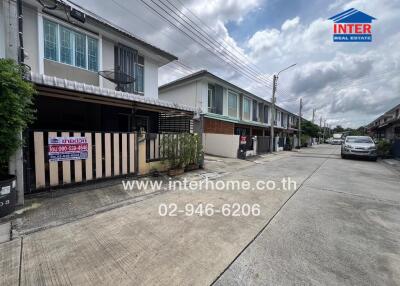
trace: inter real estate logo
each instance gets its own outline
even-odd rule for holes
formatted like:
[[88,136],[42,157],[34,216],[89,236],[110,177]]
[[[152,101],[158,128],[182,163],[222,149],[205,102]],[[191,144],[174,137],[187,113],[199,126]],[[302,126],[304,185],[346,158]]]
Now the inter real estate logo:
[[372,21],[377,19],[353,8],[351,8],[328,19],[334,21],[333,32],[333,42],[372,42]]

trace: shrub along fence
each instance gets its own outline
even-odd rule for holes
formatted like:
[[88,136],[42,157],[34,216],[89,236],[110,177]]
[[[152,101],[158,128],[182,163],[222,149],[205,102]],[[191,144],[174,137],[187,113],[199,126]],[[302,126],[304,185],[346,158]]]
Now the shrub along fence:
[[150,133],[146,135],[146,162],[161,161],[168,164],[170,169],[177,169],[190,168],[194,166],[198,167],[202,160],[202,146],[199,134],[185,133],[163,133],[159,134],[155,133]]

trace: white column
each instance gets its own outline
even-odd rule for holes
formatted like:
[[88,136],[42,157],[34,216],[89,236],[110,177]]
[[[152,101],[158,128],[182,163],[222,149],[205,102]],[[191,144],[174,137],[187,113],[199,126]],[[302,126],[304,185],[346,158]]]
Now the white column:
[[38,10],[38,53],[39,53],[38,60],[39,74],[44,74],[44,47],[43,28],[43,20],[42,13]]
[[6,42],[6,21],[4,11],[4,6],[6,2],[3,1],[0,5],[0,58],[5,58]]

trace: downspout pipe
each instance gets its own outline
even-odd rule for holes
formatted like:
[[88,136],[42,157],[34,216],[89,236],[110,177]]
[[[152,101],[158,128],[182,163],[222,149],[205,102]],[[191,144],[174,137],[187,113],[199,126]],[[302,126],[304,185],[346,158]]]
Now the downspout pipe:
[[18,24],[18,30],[19,44],[18,64],[23,64],[24,62],[25,56],[23,40],[23,9],[22,0],[17,0],[17,4]]

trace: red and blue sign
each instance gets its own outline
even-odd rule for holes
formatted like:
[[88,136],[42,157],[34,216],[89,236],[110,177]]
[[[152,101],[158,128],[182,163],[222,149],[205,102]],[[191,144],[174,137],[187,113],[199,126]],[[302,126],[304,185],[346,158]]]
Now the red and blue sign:
[[377,19],[373,17],[353,8],[351,8],[328,19],[334,21],[333,32],[333,42],[372,42],[372,21]]
[[86,137],[48,137],[48,153],[49,161],[83,160],[88,158],[88,143]]

